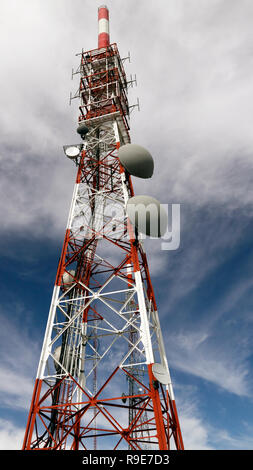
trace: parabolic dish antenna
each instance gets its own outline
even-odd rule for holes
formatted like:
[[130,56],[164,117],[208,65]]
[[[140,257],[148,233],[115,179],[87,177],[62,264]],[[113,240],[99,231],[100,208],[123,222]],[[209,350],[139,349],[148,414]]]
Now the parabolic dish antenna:
[[76,146],[70,146],[65,149],[65,153],[67,157],[72,158],[76,158],[80,153],[80,148]]
[[145,195],[141,195],[132,197],[128,201],[126,210],[129,218],[131,222],[136,228],[139,232],[155,238],[158,238],[164,235],[167,229],[168,223],[168,217],[166,212],[164,208],[159,201],[152,197]]
[[119,159],[122,165],[131,175],[136,176],[142,178],[150,178],[153,174],[154,166],[154,162],[152,157],[150,153],[146,149],[139,145],[135,144],[125,144],[119,148],[119,154],[118,152]]
[[163,365],[159,363],[154,363],[152,366],[152,370],[153,374],[158,381],[162,384],[164,385],[168,385],[170,381],[170,377],[167,368]]
[[83,139],[88,132],[89,132],[89,128],[84,124],[86,123],[81,122],[83,123],[80,123],[77,129],[77,133],[80,134]]
[[70,272],[65,271],[62,277],[63,283],[66,284],[73,284],[75,281],[74,277],[75,275],[75,271],[73,270],[68,271]]

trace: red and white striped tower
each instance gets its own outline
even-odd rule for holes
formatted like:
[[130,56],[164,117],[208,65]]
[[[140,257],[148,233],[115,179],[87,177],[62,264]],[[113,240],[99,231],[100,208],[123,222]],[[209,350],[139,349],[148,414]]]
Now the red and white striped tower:
[[110,45],[109,31],[109,12],[108,8],[104,5],[98,8],[98,49],[102,48],[107,47]]
[[143,243],[135,236],[136,232],[127,216],[127,204],[134,194],[131,176],[119,159],[121,147],[130,143],[129,126],[128,83],[120,54],[116,44],[109,44],[108,9],[102,6],[99,10],[99,48],[80,53],[81,61],[77,71],[81,75],[77,96],[80,100],[79,131],[84,141],[76,146],[65,146],[65,153],[77,165],[77,173],[61,255],[58,267],[46,329],[24,438],[23,449],[82,450],[92,449],[92,444],[96,443],[97,449],[154,449],[167,450],[171,448],[183,449],[183,443],[154,293]]

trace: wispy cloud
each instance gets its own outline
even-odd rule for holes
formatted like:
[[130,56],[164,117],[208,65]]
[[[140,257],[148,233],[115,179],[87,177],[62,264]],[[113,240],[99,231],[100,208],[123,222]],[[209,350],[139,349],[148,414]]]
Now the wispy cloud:
[[[39,357],[39,346],[29,333],[23,322],[17,319],[17,314],[14,313],[14,305],[12,305],[13,310],[5,311],[6,317],[2,313],[0,319],[1,324],[0,335],[0,354],[1,358],[0,369],[0,397],[1,407],[7,407],[23,409],[28,409],[32,394],[33,386],[33,381],[36,371],[37,362]],[[11,319],[10,311],[14,317],[13,320],[8,319],[8,313]],[[25,314],[24,308],[21,315]]]
[[[210,442],[209,428],[207,424],[201,414],[196,403],[196,398],[192,391],[189,387],[185,387],[184,393],[180,392],[179,394],[180,412],[180,417],[181,429],[183,437],[184,442],[184,446],[186,450],[212,450],[213,448]],[[185,391],[187,391],[187,398],[185,392]]]
[[233,435],[225,429],[218,430],[213,428],[212,432],[214,445],[216,445],[218,449],[242,450],[252,450],[253,429],[244,429],[243,432],[237,433]]
[[[175,391],[183,438],[186,450],[239,450],[252,449],[252,442],[253,430],[251,425],[241,420],[236,426],[230,428],[217,420],[208,420],[207,413],[200,398],[199,390],[196,386],[188,385],[180,385],[176,383]],[[216,413],[218,412],[219,406],[217,406]]]
[[189,374],[195,375],[205,381],[210,381],[219,388],[239,396],[252,396],[252,389],[250,377],[250,366],[248,361],[243,352],[240,348],[233,349],[234,340],[230,346],[224,345],[220,341],[216,341],[209,331],[202,331],[196,332],[185,331],[185,333],[180,333],[166,336],[169,361],[171,366]]
[[21,450],[24,436],[24,429],[17,426],[12,422],[8,420],[5,420],[0,418],[0,449],[3,450]]

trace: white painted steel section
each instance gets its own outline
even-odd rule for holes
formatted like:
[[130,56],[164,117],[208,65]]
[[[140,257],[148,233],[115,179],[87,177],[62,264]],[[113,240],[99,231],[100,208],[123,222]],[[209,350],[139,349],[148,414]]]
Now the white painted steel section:
[[158,344],[162,365],[166,368],[169,378],[169,382],[166,388],[168,388],[169,394],[171,399],[174,400],[174,395],[171,378],[167,360],[164,343],[160,324],[159,316],[157,311],[154,312],[157,331]]
[[152,346],[150,334],[149,324],[148,320],[147,315],[146,305],[144,296],[142,280],[140,271],[135,272],[135,278],[137,294],[139,306],[141,322],[141,339],[145,348],[147,365],[154,363],[154,359]]
[[49,354],[51,351],[51,344],[50,346],[52,332],[54,321],[57,304],[57,301],[59,296],[60,286],[55,285],[54,288],[48,318],[42,349],[37,374],[37,378],[41,380],[44,376],[45,368],[46,364]]
[[74,215],[74,213],[76,202],[77,197],[79,188],[79,183],[76,183],[74,187],[74,189],[71,203],[68,220],[67,225],[67,229],[69,229],[71,228]]
[[[126,177],[125,172],[121,174],[122,187],[123,193],[125,206],[125,208],[129,199],[129,196],[127,188],[125,181]],[[120,140],[119,135],[117,122],[115,120],[114,125],[114,130],[116,138],[116,141],[119,142]]]
[[94,230],[96,234],[96,238],[103,238],[102,230],[103,230],[104,210],[104,206],[105,202],[104,199],[104,195],[100,192],[98,192],[95,196],[95,211],[93,221],[93,230]]
[[116,142],[120,142],[119,132],[118,130],[118,126],[116,121],[114,121],[113,126],[115,138]]
[[124,199],[125,205],[126,207],[129,197],[128,191],[125,183],[125,173],[121,173],[122,186],[123,190]]
[[108,19],[104,18],[101,18],[98,22],[98,31],[99,35],[101,33],[105,33],[109,34],[109,23]]
[[[85,362],[85,353],[87,341],[86,337],[87,333],[87,322],[82,322],[81,327],[81,338],[80,359],[80,365],[78,377],[78,381],[80,385],[81,388],[78,387],[77,394],[77,401],[80,402],[82,401],[82,397],[83,393],[81,389],[85,389],[86,379],[84,372]],[[82,406],[80,403],[79,408],[79,410]]]

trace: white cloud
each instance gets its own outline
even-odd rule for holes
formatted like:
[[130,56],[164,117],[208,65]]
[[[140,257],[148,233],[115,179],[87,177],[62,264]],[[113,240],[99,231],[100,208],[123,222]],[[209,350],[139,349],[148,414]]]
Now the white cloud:
[[184,442],[185,450],[212,450],[212,447],[207,443],[208,439],[208,433],[203,422],[193,414],[187,414],[182,413],[181,417],[183,437]]
[[0,449],[3,450],[21,450],[24,436],[24,429],[17,426],[13,423],[11,421],[5,420],[0,418]]
[[[188,201],[201,206],[209,202],[224,203],[229,207],[236,207],[248,204],[252,199],[252,186],[249,172],[252,167],[252,156],[253,145],[251,129],[251,104],[253,93],[253,86],[249,79],[252,75],[253,67],[251,56],[251,26],[247,16],[252,10],[252,5],[248,2],[204,2],[199,1],[189,3],[179,2],[178,12],[162,15],[162,7],[167,12],[164,2],[158,2],[158,10],[155,14],[159,16],[157,29],[153,30],[157,37],[154,42],[152,35],[146,39],[145,45],[152,53],[146,57],[146,69],[140,69],[143,99],[142,110],[151,117],[142,121],[141,116],[136,120],[137,126],[141,131],[139,135],[151,149],[155,159],[155,173],[152,186],[153,193],[159,194],[176,202]],[[141,44],[138,48],[138,58],[141,54]],[[138,129],[133,133],[138,139]],[[169,2],[174,6],[176,2]]]
[[[30,336],[25,326],[25,322],[22,322],[22,329],[18,326],[19,322],[16,311],[15,321],[8,319],[7,308],[5,312],[6,318],[1,313],[0,320],[1,325],[0,334],[0,352],[1,356],[0,371],[0,396],[1,406],[28,410],[32,394],[37,363],[39,356],[39,346]],[[9,305],[10,311],[13,306],[12,315],[14,310],[14,305]],[[22,315],[24,315],[24,311],[22,308]]]
[[223,342],[215,342],[209,331],[205,331],[193,332],[188,330],[186,333],[175,333],[169,337],[168,341],[169,359],[171,366],[187,373],[192,374],[202,379],[213,383],[222,389],[240,396],[251,396],[252,392],[250,388],[249,379],[249,364],[242,350],[234,349],[234,340],[229,346],[221,344]]
[[243,432],[232,435],[228,430],[224,429],[219,430],[215,429],[213,434],[214,438],[213,439],[219,449],[242,450],[252,450],[252,443],[253,433],[252,429],[246,430]]
[[0,366],[0,380],[1,384],[0,389],[1,406],[11,407],[12,409],[17,408],[22,408],[26,410],[29,408],[29,403],[31,400],[33,387],[33,383],[31,377],[26,377],[22,370],[10,370],[7,368]]
[[202,414],[199,407],[200,402],[199,402],[197,390],[193,386],[185,385],[180,385],[176,382],[175,387],[176,401],[182,435],[185,449],[188,450],[213,450],[211,429],[208,423]]
[[232,429],[228,429],[224,427],[217,421],[213,426],[203,413],[203,402],[200,401],[197,388],[187,385],[183,385],[176,384],[176,398],[180,423],[184,444],[185,450],[239,450],[252,449],[252,437],[253,433],[252,426],[242,421],[234,433]]
[[195,405],[189,403],[187,404],[185,403],[180,413],[180,421],[185,450],[211,450],[214,448],[209,444],[210,438],[208,428],[206,424],[199,414]]

